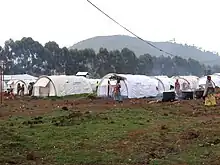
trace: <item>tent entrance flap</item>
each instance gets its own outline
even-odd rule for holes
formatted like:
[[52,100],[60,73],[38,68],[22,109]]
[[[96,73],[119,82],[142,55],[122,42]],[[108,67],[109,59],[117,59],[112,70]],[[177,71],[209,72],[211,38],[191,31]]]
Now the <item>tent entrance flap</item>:
[[48,78],[43,78],[39,79],[36,83],[36,84],[33,85],[35,86],[42,87],[46,87],[50,81]]

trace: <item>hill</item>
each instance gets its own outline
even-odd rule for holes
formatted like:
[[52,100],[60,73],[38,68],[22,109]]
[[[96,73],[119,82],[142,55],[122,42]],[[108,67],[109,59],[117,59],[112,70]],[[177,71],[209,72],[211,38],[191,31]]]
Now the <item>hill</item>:
[[[157,57],[162,55],[167,56],[167,55],[153,48],[145,43],[134,37],[127,36],[123,35],[114,35],[112,36],[99,36],[84,40],[73,45],[70,49],[80,49],[91,48],[98,52],[98,51],[101,47],[106,48],[109,50],[120,50],[126,47],[127,48],[133,51],[138,56],[148,53],[153,56],[157,56]],[[178,44],[177,43],[165,42],[151,42],[151,43],[160,48],[168,52],[182,57],[187,59],[190,58],[197,60],[202,63],[209,65],[211,65],[220,64],[220,57],[219,55],[209,51],[203,51],[198,48],[194,46]]]

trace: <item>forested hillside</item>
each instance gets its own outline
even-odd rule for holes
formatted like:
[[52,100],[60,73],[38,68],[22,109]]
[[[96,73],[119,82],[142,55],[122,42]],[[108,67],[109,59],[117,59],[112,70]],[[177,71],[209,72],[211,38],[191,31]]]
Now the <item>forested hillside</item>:
[[[166,56],[168,55],[154,48],[140,40],[135,37],[133,37],[122,35],[114,35],[112,36],[101,36],[95,37],[79,42],[71,47],[69,48],[72,49],[79,49],[91,48],[98,52],[101,46],[102,47],[106,48],[110,51],[111,50],[121,50],[126,47],[127,48],[133,51],[138,57],[141,55],[148,53],[154,56],[158,57],[162,55]],[[165,51],[181,57],[186,59],[191,58],[207,65],[213,65],[220,64],[220,56],[216,53],[208,51],[202,50],[202,49],[198,47],[185,44],[184,45],[176,43],[166,42],[154,42],[148,41],[148,42]]]
[[[4,46],[0,48],[0,58],[6,62],[5,74],[13,74],[26,73],[34,75],[42,75],[65,74],[71,75],[75,74],[79,71],[88,71],[95,77],[101,77],[110,72],[153,75],[188,75],[190,74],[202,76],[206,67],[195,60],[191,59],[186,60],[180,57],[156,57],[149,54],[144,54],[138,57],[137,57],[133,51],[126,48],[120,50],[114,50],[110,51],[101,47],[97,53],[93,49],[76,50],[70,50],[65,47],[61,48],[59,46],[56,42],[47,42],[44,46],[30,38],[23,38],[17,41],[10,40],[6,41]],[[220,68],[216,66],[212,68],[212,72],[220,72]]]

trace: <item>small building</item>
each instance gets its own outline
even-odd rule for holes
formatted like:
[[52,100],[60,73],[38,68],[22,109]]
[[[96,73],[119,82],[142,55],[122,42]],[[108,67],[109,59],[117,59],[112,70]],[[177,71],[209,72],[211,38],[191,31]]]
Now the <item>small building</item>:
[[88,78],[89,78],[89,73],[87,72],[77,72],[76,76],[82,76]]

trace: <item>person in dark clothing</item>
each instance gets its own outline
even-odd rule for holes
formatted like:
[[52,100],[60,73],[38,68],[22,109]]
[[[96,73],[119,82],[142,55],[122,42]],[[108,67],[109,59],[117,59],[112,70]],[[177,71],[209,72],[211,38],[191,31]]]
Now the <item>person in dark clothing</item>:
[[30,96],[32,96],[33,88],[33,83],[29,83],[28,87],[29,95]]
[[99,80],[98,82],[97,80],[96,85],[96,93],[98,90]]
[[22,84],[20,91],[20,95],[23,96],[24,96],[24,92],[25,88],[24,90],[24,84]]
[[110,95],[110,85],[111,85],[109,80],[108,80],[107,93],[108,98]]
[[20,95],[21,87],[20,83],[18,83],[17,88],[17,95]]

